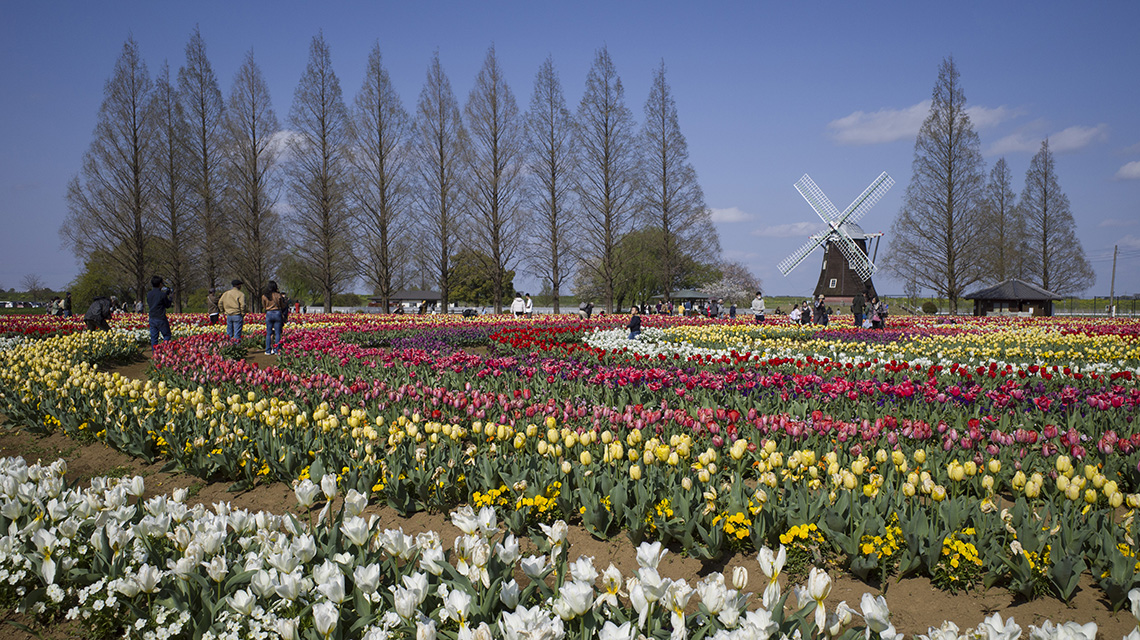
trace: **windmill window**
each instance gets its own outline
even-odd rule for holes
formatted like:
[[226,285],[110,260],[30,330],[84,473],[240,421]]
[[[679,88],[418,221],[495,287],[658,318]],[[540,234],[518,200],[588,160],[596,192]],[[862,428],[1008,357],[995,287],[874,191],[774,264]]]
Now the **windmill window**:
[[836,278],[832,278],[829,282],[829,288],[831,289],[835,289],[837,284],[837,280]]

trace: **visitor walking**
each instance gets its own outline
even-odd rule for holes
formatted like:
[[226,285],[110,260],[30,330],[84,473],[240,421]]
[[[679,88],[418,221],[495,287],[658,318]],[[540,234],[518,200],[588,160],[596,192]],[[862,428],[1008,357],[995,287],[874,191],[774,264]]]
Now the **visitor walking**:
[[276,281],[270,280],[267,284],[262,294],[262,305],[266,315],[266,332],[265,355],[276,355],[281,340],[287,303],[284,297],[280,293]]
[[105,331],[110,329],[108,322],[112,315],[114,306],[117,301],[115,295],[109,298],[102,296],[97,296],[92,302],[85,314],[84,319],[88,330],[101,330]]
[[521,317],[525,310],[525,303],[522,298],[522,297],[516,294],[510,308],[512,314],[516,317]]
[[865,299],[863,293],[858,293],[853,297],[851,308],[854,317],[853,319],[853,323],[856,328],[861,328],[863,323],[863,319],[865,308]]
[[235,341],[240,341],[244,322],[244,315],[247,311],[245,295],[241,289],[243,282],[239,279],[234,279],[231,283],[232,287],[221,295],[218,302],[221,313],[226,316],[226,335]]
[[880,313],[880,304],[877,297],[873,296],[870,301],[871,323],[871,328],[876,329],[882,329],[882,321]]
[[829,319],[824,295],[820,294],[815,304],[814,315],[814,323],[820,325],[827,326]]
[[765,320],[765,303],[761,291],[757,291],[755,296],[751,304],[751,310],[754,316],[755,323],[763,323]]
[[67,318],[71,317],[72,313],[72,302],[71,293],[67,292],[64,299],[63,304],[63,317]]
[[642,320],[637,306],[631,306],[631,317],[628,326],[630,332],[629,337],[630,340],[638,339],[641,333],[641,322]]
[[524,308],[524,312],[525,316],[529,317],[533,316],[533,301],[529,293],[525,294]]
[[171,333],[166,310],[172,306],[172,302],[169,296],[170,290],[164,287],[163,278],[155,274],[151,280],[152,289],[146,294],[146,303],[148,311],[150,342],[152,351],[160,339],[167,341],[171,340]]
[[218,301],[219,298],[215,287],[210,287],[207,297],[207,307],[208,319],[210,326],[215,325],[219,322],[220,313]]

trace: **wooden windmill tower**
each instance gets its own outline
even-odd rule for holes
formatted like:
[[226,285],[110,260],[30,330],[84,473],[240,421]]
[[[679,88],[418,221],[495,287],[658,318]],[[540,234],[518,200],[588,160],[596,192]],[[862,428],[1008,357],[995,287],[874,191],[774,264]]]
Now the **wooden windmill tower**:
[[779,271],[786,276],[819,246],[826,246],[819,280],[813,295],[837,300],[849,300],[857,293],[876,295],[871,278],[876,269],[868,253],[867,241],[881,237],[881,233],[867,234],[855,223],[887,192],[895,181],[885,171],[841,213],[806,173],[794,186],[828,226],[810,237],[810,241],[778,264]]

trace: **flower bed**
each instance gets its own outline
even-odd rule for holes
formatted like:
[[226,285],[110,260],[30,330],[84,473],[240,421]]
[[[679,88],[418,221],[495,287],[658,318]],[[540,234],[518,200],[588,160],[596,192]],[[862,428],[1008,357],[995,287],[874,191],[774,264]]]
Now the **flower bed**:
[[[899,638],[883,596],[863,595],[857,609],[829,602],[831,577],[815,567],[801,587],[781,588],[780,576],[789,555],[785,547],[761,549],[756,561],[763,578],[755,599],[748,591],[748,571],[735,571],[731,579],[715,571],[695,584],[661,577],[657,567],[668,551],[658,543],[642,543],[637,550],[638,570],[627,577],[612,565],[599,573],[591,558],[573,558],[564,521],[553,522],[529,545],[500,530],[493,509],[460,508],[450,518],[461,532],[449,549],[435,532],[409,536],[401,530],[379,530],[374,517],[363,515],[369,497],[351,489],[343,495],[334,475],[299,483],[294,493],[304,509],[324,503],[316,520],[244,511],[219,502],[213,509],[187,504],[184,490],[143,500],[144,478],[94,478],[87,488],[64,487],[65,462],[28,466],[21,458],[0,458],[0,526],[9,533],[0,540],[0,602],[41,619],[63,618],[81,621],[87,637],[180,638],[439,638],[595,638],[610,640],[652,637],[729,639],[782,637]],[[931,638],[1017,638],[1022,630],[1013,620],[995,614],[962,635],[952,622],[929,630]],[[1027,628],[1031,638],[1096,639],[1096,623],[1048,622]],[[1140,624],[1140,589],[1129,594],[1133,614]],[[524,556],[524,546],[538,551]]]
[[[972,322],[949,326],[909,323],[888,341],[881,333],[831,329],[804,334],[798,327],[651,318],[668,350],[648,354],[638,341],[589,342],[622,320],[521,320],[333,316],[287,332],[278,366],[263,367],[222,357],[225,339],[208,328],[154,349],[155,380],[143,383],[105,374],[92,365],[104,350],[135,348],[129,337],[86,333],[35,340],[0,353],[0,380],[5,412],[26,422],[100,440],[147,460],[163,460],[197,475],[248,485],[264,481],[297,482],[334,473],[342,490],[354,489],[405,513],[428,509],[446,511],[463,504],[494,507],[507,529],[518,536],[563,518],[579,522],[595,536],[661,541],[702,559],[785,544],[805,575],[811,562],[841,568],[869,581],[924,574],[949,590],[998,585],[1027,598],[1048,595],[1069,600],[1082,574],[1091,574],[1114,609],[1125,605],[1128,591],[1140,584],[1132,512],[1140,503],[1140,435],[1134,423],[1140,401],[1134,362],[1136,327],[1122,322]],[[490,343],[486,356],[455,349]],[[917,361],[936,342],[942,354]],[[416,346],[417,331],[433,338]]]

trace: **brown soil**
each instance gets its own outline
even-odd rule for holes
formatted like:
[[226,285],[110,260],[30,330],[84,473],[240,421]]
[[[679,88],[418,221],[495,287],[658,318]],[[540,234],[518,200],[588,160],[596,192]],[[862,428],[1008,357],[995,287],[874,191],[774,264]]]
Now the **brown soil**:
[[[1071,604],[1049,598],[1020,603],[1002,589],[955,595],[934,588],[927,578],[910,578],[884,585],[886,598],[896,629],[908,635],[923,633],[949,619],[963,630],[975,626],[991,613],[1000,612],[1004,619],[1012,616],[1026,632],[1029,624],[1096,621],[1102,639],[1121,638],[1137,626],[1128,610],[1113,614],[1087,574]],[[211,504],[228,501],[233,507],[277,513],[295,512],[303,519],[317,515],[300,513],[291,488],[284,484],[261,485],[246,491],[231,493],[227,482],[207,482],[186,474],[161,472],[162,464],[147,464],[98,443],[81,444],[62,435],[36,436],[14,428],[0,415],[0,456],[23,456],[26,460],[49,462],[61,457],[68,461],[68,480],[80,483],[99,475],[144,476],[148,497],[186,487],[191,493],[190,501]],[[716,570],[729,577],[738,565],[749,571],[749,591],[760,592],[763,578],[755,554],[733,554],[714,562],[704,562],[674,551],[666,556],[658,569],[664,577],[687,580],[691,583]],[[591,556],[599,572],[612,562],[626,577],[637,570],[635,546],[623,535],[607,541],[596,540],[581,527],[571,526],[568,534],[572,557]],[[414,534],[429,530],[437,531],[447,546],[459,533],[446,514],[419,513],[405,518],[386,506],[372,505],[367,512],[378,516],[381,528],[402,528],[405,533]],[[868,585],[853,577],[833,574],[833,588],[826,602],[831,609],[842,600],[858,610],[862,593],[882,594],[879,585]],[[144,378],[148,360],[113,369],[132,378]],[[46,638],[82,637],[70,624],[47,630]],[[274,363],[277,357],[252,352],[247,359],[262,366]],[[28,640],[37,636],[10,628],[1,637]],[[0,624],[12,617],[10,612],[0,613]],[[528,541],[523,541],[524,553],[533,552]]]

